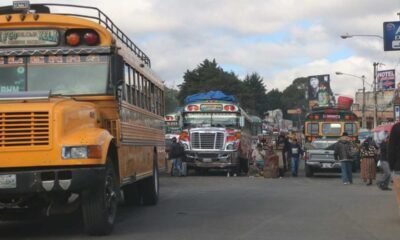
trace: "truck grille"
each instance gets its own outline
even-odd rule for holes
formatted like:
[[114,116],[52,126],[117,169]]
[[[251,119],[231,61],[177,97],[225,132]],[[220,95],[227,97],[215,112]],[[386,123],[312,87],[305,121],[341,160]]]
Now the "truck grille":
[[49,145],[49,112],[2,112],[0,115],[0,147],[27,146],[40,146]]
[[211,133],[207,133],[195,132],[191,134],[191,144],[193,149],[198,149],[217,150],[221,150],[223,149],[224,139],[224,134],[223,132]]

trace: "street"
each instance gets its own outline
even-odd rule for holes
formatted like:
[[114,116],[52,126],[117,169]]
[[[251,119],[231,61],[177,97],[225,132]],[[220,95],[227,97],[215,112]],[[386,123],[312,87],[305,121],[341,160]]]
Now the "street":
[[[400,235],[400,217],[393,192],[380,190],[375,186],[366,187],[356,174],[354,185],[343,185],[338,175],[321,175],[314,178],[305,178],[303,173],[297,178],[290,177],[278,179],[272,179],[241,177],[227,177],[223,174],[211,174],[211,176],[199,176],[177,177],[162,176],[160,180],[161,188],[161,197],[158,205],[154,207],[136,207],[120,206],[116,225],[112,234],[105,239],[175,239],[283,239],[350,239],[354,240],[379,239],[397,239]],[[0,225],[1,239],[83,239],[90,238],[83,233],[79,214],[69,216],[53,217],[38,221],[22,221],[2,222]]]

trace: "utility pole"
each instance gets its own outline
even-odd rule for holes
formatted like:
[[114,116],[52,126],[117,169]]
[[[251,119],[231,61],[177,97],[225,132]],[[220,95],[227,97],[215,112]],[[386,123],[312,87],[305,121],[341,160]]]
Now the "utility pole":
[[374,123],[373,127],[375,128],[377,126],[378,122],[377,100],[377,68],[379,64],[378,62],[374,62],[373,64],[374,70],[374,76],[373,87],[374,105]]
[[366,102],[365,89],[365,77],[363,74],[361,77],[363,86],[362,91],[363,94],[362,99],[362,126],[363,128],[367,128],[366,124],[365,107]]

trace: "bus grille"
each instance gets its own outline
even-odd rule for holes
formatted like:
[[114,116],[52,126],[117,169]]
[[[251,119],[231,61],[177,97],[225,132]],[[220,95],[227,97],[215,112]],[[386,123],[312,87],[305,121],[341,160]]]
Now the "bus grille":
[[49,145],[49,112],[2,112],[0,115],[0,147],[31,146],[42,146]]
[[195,132],[191,134],[191,144],[193,149],[198,149],[217,150],[221,150],[223,149],[224,139],[224,134],[223,132],[211,133],[207,133]]

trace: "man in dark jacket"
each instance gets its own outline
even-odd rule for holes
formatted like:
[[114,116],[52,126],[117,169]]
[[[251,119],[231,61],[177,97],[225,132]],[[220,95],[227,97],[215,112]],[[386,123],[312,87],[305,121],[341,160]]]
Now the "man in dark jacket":
[[380,167],[382,170],[383,174],[381,180],[377,181],[377,183],[378,187],[382,190],[391,190],[389,187],[389,186],[391,175],[390,169],[387,157],[387,153],[388,137],[389,137],[387,132],[385,132],[385,136],[384,140],[380,143]]
[[352,145],[349,137],[347,132],[344,132],[341,137],[335,145],[334,153],[335,159],[340,161],[341,165],[341,172],[342,180],[344,184],[351,184],[352,182],[352,156],[353,158],[351,151]]
[[300,157],[302,156],[304,152],[300,145],[299,146],[298,141],[295,137],[290,145],[289,154],[290,152],[291,160],[291,172],[293,177],[297,177],[298,173],[298,169]]
[[171,145],[169,155],[171,161],[172,159],[172,168],[171,175],[174,175],[174,172],[178,172],[176,173],[180,176],[182,176],[183,172],[182,171],[182,158],[184,155],[184,149],[182,145],[183,144],[178,143],[176,137],[173,137],[172,139],[172,143]]
[[387,153],[388,160],[390,167],[391,170],[396,172],[396,174],[400,174],[400,122],[396,122],[398,123],[394,124],[390,133],[388,145],[388,155]]

